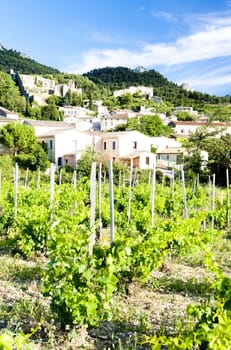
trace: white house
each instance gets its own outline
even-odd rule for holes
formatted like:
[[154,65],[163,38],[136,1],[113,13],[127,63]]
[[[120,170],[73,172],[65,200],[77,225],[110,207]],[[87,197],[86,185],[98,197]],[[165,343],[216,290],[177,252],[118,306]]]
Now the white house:
[[0,107],[0,117],[4,117],[8,119],[16,121],[19,120],[19,115],[13,111],[10,111],[2,107]]
[[77,159],[79,159],[84,151],[86,151],[87,147],[92,145],[92,141],[93,139],[91,135],[88,135],[77,130],[72,128],[66,129],[59,129],[50,131],[39,135],[38,138],[39,142],[44,143],[47,145],[49,159],[59,167],[67,164],[75,168]]
[[188,154],[186,149],[182,147],[168,147],[168,148],[161,150],[157,151],[157,165],[159,168],[174,167],[182,163],[183,157],[184,155]]
[[149,96],[147,97],[152,98],[153,96],[153,89],[152,87],[138,86],[130,86],[129,88],[125,89],[117,90],[113,92],[113,96],[118,97],[128,93],[132,94],[139,93],[143,96]]
[[47,132],[50,132],[56,130],[63,130],[68,128],[72,129],[75,127],[69,123],[67,123],[60,121],[50,121],[39,120],[25,119],[23,122],[23,124],[29,125],[33,127],[35,129],[35,133],[38,137],[43,134]]
[[95,150],[103,155],[106,159],[112,159],[116,161],[123,161],[130,164],[132,158],[134,166],[143,169],[147,169],[152,168],[155,156],[151,151],[152,141],[152,137],[147,136],[137,131],[126,131],[124,132],[117,132],[99,133],[95,134],[94,140]]
[[181,147],[182,145],[181,143],[177,141],[173,138],[163,137],[165,136],[161,136],[159,137],[152,137],[152,146],[157,149],[156,150],[157,152],[161,150],[163,150],[167,148],[172,148]]
[[173,109],[173,114],[176,114],[178,112],[187,112],[191,115],[196,116],[198,115],[198,111],[193,110],[193,107],[189,106],[191,107],[178,106]]
[[216,131],[217,133],[218,138],[220,135],[231,134],[231,123],[219,122],[214,122],[210,124],[205,123],[207,122],[201,121],[194,122],[188,121],[171,121],[168,125],[172,127],[175,136],[178,137],[187,137],[194,133],[199,129],[203,127],[207,128],[209,132]]

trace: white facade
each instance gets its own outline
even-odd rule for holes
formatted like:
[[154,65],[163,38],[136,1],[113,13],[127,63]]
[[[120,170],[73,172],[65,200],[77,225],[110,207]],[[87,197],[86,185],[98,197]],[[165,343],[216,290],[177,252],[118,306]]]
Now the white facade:
[[113,96],[118,97],[128,93],[132,94],[139,93],[143,96],[147,95],[150,98],[154,97],[153,96],[153,89],[152,87],[138,86],[132,86],[126,89],[117,90],[113,92]]
[[182,136],[186,137],[191,135],[190,134],[194,133],[199,129],[203,128],[207,128],[208,132],[217,131],[218,135],[217,134],[218,138],[221,135],[231,134],[231,125],[230,123],[220,122],[214,122],[207,126],[206,122],[201,121],[201,122],[180,121],[173,121],[169,124],[173,129],[173,133],[178,136]]
[[[75,129],[68,129],[64,130],[58,130],[42,134],[38,138],[40,142],[44,142],[47,144],[48,152],[49,159],[59,167],[69,163],[65,159],[67,160],[70,155],[78,154],[80,156],[85,150],[86,152],[87,146],[92,146],[92,136],[84,134],[80,132]],[[68,164],[74,167],[77,164]],[[65,155],[69,156],[65,158]]]
[[15,120],[15,121],[19,120],[19,117],[17,113],[10,111],[2,107],[0,107],[0,116],[3,117],[7,118],[8,119]]
[[165,137],[161,136],[163,137],[152,137],[152,146],[156,148],[157,152],[164,149],[168,148],[177,147],[181,147],[182,145],[181,143],[172,138]]
[[64,122],[58,121],[45,121],[39,120],[25,119],[22,124],[26,124],[31,126],[35,129],[35,133],[37,137],[45,133],[54,131],[55,130],[63,130],[68,128],[73,129],[73,127],[69,124]]
[[85,118],[93,115],[94,113],[90,110],[86,108],[78,106],[65,106],[63,107],[59,107],[59,111],[63,111],[64,115],[64,118],[68,117]]
[[163,167],[173,166],[173,167],[178,164],[181,164],[184,154],[187,154],[187,152],[185,148],[179,147],[171,147],[173,148],[168,148],[161,150],[157,152],[157,156],[158,166],[160,167],[165,166]]
[[99,133],[95,134],[94,138],[95,150],[101,154],[105,159],[111,159],[115,161],[126,161],[129,165],[132,158],[134,162],[134,166],[143,169],[151,169],[153,165],[155,154],[151,153],[152,138],[141,133],[136,131],[127,131],[125,132],[117,132]]

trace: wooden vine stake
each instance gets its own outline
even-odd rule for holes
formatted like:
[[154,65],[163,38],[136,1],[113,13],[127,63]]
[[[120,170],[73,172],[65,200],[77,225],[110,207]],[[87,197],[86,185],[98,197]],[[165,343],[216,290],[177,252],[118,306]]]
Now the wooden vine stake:
[[59,173],[59,185],[63,184],[62,183],[62,168],[60,168]]
[[94,255],[93,254],[93,249],[95,242],[95,217],[96,197],[96,162],[92,162],[91,169],[90,188],[90,232],[89,253],[90,256]]
[[229,169],[226,169],[226,174],[227,190],[227,226],[229,229],[230,223],[230,197],[229,182]]
[[73,171],[71,183],[75,189],[77,186],[77,176],[76,169]]
[[26,172],[26,174],[24,187],[27,188],[28,180],[29,170],[27,167]]
[[174,194],[175,180],[175,171],[173,167],[172,172],[171,182],[172,190],[172,196],[174,199]]
[[129,190],[128,207],[128,215],[127,213],[128,219],[128,223],[130,223],[131,215],[131,208],[132,192],[132,187],[133,171],[133,159],[131,159],[130,167],[130,171],[129,186]]
[[212,211],[212,229],[214,229],[214,219],[215,203],[215,174],[213,174],[212,181],[212,209],[211,207]]
[[113,178],[113,164],[112,160],[110,160],[108,161],[109,173],[109,184],[110,202],[110,242],[112,246],[114,242],[114,195]]
[[183,193],[184,212],[184,218],[186,218],[187,220],[188,216],[187,203],[186,195],[186,192],[185,179],[183,165],[181,168],[182,187]]
[[102,216],[101,209],[101,204],[102,188],[102,163],[99,163],[98,176],[98,210],[99,226],[99,238],[101,238],[102,232],[102,221],[101,214]]
[[16,219],[17,215],[17,207],[18,191],[19,174],[19,170],[17,162],[15,165],[14,176],[14,219]]
[[0,168],[0,196],[1,198],[2,190],[2,172]]
[[50,220],[52,220],[52,212],[54,199],[54,195],[55,179],[55,164],[51,163],[50,170]]
[[151,225],[154,226],[155,224],[154,216],[155,208],[155,196],[156,180],[156,156],[154,159],[153,165],[152,176],[151,193]]
[[40,172],[40,168],[38,168],[37,177],[37,185],[36,186],[38,190],[40,187],[40,179],[41,175]]

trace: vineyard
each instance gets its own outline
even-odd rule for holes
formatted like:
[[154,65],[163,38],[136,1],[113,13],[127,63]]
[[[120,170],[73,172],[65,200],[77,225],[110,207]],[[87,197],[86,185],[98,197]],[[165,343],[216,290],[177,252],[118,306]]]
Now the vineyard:
[[[183,170],[160,179],[156,171],[140,173],[134,169],[113,171],[113,163],[109,162],[107,170],[100,164],[92,163],[91,178],[79,177],[77,173],[58,173],[51,167],[49,174],[19,170],[17,164],[12,172],[0,171],[0,255],[2,269],[0,273],[1,282],[0,293],[0,349],[141,349],[231,349],[231,281],[229,277],[231,262],[229,255],[230,239],[230,218],[229,175],[227,170],[227,188],[217,188],[215,175],[202,185],[199,178],[191,180],[185,179]],[[32,285],[36,288],[37,299],[25,297]],[[10,296],[6,294],[7,280],[12,282]],[[12,297],[16,284],[19,296]]]

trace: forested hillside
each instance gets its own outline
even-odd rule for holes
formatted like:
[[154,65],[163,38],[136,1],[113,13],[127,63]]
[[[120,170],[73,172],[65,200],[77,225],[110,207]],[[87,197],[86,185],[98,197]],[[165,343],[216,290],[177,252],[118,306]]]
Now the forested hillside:
[[[82,75],[77,74],[61,73],[56,69],[39,63],[12,49],[9,50],[0,45],[0,72],[7,73],[11,69],[18,71],[22,74],[36,74],[53,79],[59,84],[66,83],[71,79],[74,81],[77,88],[82,88],[82,96],[81,101],[75,96],[71,96],[67,95],[62,101],[56,101],[58,105],[68,104],[75,105],[81,103],[87,98],[91,101],[101,99],[110,109],[123,108],[135,108],[137,104],[140,105],[140,101],[130,101],[131,103],[123,103],[119,99],[115,99],[112,95],[115,90],[139,85],[153,87],[154,95],[161,97],[163,100],[164,112],[168,111],[168,108],[172,108],[179,105],[186,106],[191,106],[200,112],[206,113],[213,119],[217,119],[217,112],[222,110],[221,114],[225,114],[224,120],[229,119],[230,113],[230,105],[231,99],[230,95],[222,97],[214,96],[196,91],[187,91],[175,83],[169,80],[154,69],[141,71],[133,70],[126,67],[107,67],[99,69],[95,69]],[[15,110],[24,112],[22,106],[14,106],[6,101],[1,101],[2,105],[7,108],[14,108]],[[126,96],[131,99],[134,96]],[[2,87],[0,83],[0,91]]]
[[209,104],[230,103],[230,96],[220,97],[214,96],[196,91],[186,91],[180,86],[170,81],[154,70],[147,70],[143,72],[139,72],[125,67],[118,67],[114,68],[110,67],[99,69],[95,69],[83,75],[89,78],[99,86],[105,89],[106,87],[111,91],[118,89],[126,88],[130,86],[136,86],[140,85],[154,87],[154,95],[160,96],[166,101],[171,103],[174,105],[189,105],[198,109],[203,108],[204,104]]
[[4,72],[9,72],[10,69],[13,69],[14,71],[18,71],[23,74],[55,74],[60,72],[58,70],[39,63],[32,59],[28,58],[22,56],[22,54],[16,51],[11,49],[9,50],[6,49],[1,46],[0,53],[0,70]]

